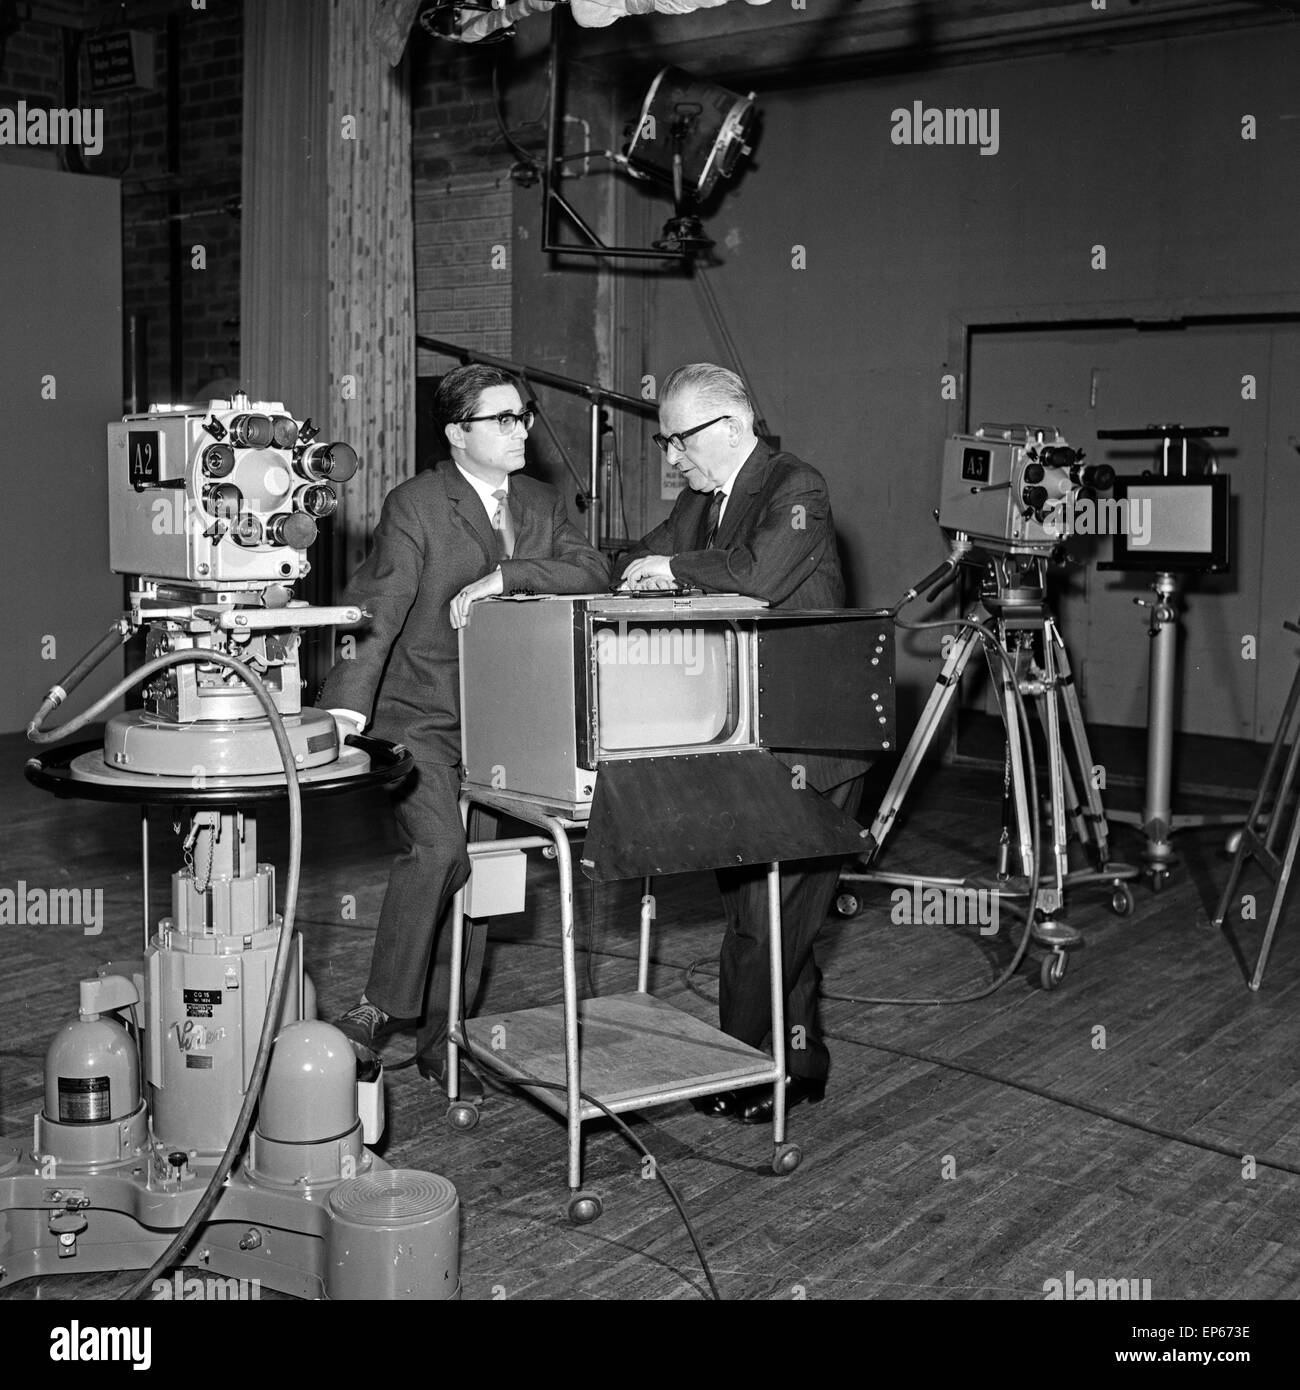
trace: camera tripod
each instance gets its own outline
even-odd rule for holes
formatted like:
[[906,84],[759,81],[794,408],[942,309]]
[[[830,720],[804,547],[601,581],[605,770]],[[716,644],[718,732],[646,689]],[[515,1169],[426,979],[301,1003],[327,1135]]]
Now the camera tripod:
[[[909,886],[919,882],[953,888],[989,890],[1003,896],[1028,896],[1034,873],[1034,814],[1024,753],[1017,731],[1017,691],[1035,704],[1046,736],[1051,838],[1051,872],[1041,872],[1032,907],[1031,939],[1046,950],[1039,977],[1044,988],[1054,989],[1065,975],[1068,949],[1082,944],[1082,935],[1063,919],[1066,887],[1095,883],[1111,886],[1111,908],[1120,917],[1131,913],[1134,900],[1127,882],[1139,876],[1137,867],[1110,862],[1107,827],[1079,702],[1066,650],[1046,597],[1046,555],[987,554],[980,600],[966,616],[986,629],[966,626],[953,644],[871,828],[865,865],[869,866],[879,854],[922,761],[960,687],[960,679],[977,647],[983,647],[996,688],[1006,736],[1001,825],[996,874],[992,880],[944,879],[870,871],[840,876],[846,881],[874,881]],[[1068,865],[1069,829],[1091,850],[1094,868],[1070,872]],[[1010,673],[996,652],[988,623],[1011,658]]]

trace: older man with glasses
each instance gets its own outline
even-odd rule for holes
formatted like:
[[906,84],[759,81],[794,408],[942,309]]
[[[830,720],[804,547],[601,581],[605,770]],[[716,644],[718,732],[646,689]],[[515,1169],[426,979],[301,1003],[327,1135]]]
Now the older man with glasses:
[[[622,575],[622,586],[635,589],[685,586],[762,598],[775,608],[824,609],[843,607],[844,589],[827,486],[819,472],[790,453],[773,450],[755,434],[753,406],[743,382],[733,371],[699,362],[678,368],[665,380],[659,402],[660,431],[653,438],[687,484],[667,520],[639,541]],[[782,920],[787,1024],[788,1104],[823,1097],[830,1063],[817,1012],[821,976],[813,949],[835,891],[839,864],[826,858],[787,862],[782,867]],[[766,871],[763,864],[717,871],[727,924],[720,955],[719,1023],[725,1032],[754,1047],[770,1046]],[[855,812],[868,763],[856,755],[828,752],[777,754],[809,795],[821,794],[851,815]],[[726,1093],[695,1102],[706,1113],[752,1123],[771,1122],[773,1107],[771,1087]]]
[[[360,1002],[335,1021],[364,1056],[392,1026],[421,1016],[417,1055],[420,1074],[445,1087],[450,904],[470,871],[459,810],[460,764],[458,629],[470,622],[473,602],[506,592],[587,593],[608,587],[609,564],[572,523],[557,489],[521,474],[534,407],[525,403],[512,376],[494,367],[471,365],[450,372],[439,385],[433,407],[450,448],[451,460],[399,484],[386,498],[368,557],[349,582],[342,601],[368,610],[372,621],[357,633],[354,654],[335,663],[322,688],[319,705],[333,713],[342,734],[371,728],[376,736],[405,744],[414,756],[416,771],[394,794],[395,815],[407,848],[394,862],[381,909],[369,977]],[[470,1010],[481,973],[484,945],[482,930],[471,933],[463,997]],[[468,1100],[483,1095],[478,1078],[463,1064],[459,1092]],[[482,825],[470,824],[474,838],[486,838]]]

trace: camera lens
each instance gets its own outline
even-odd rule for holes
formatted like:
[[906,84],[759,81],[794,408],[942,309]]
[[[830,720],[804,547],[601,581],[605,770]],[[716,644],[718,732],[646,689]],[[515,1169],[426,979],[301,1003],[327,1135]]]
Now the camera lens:
[[271,518],[266,527],[267,538],[272,544],[288,546],[295,549],[305,549],[313,543],[317,535],[317,528],[315,520],[304,512],[296,512],[289,514],[280,514]]
[[231,439],[237,445],[248,447],[267,447],[273,443],[275,432],[271,419],[265,415],[251,414],[236,417],[231,424]]
[[356,473],[358,466],[358,456],[351,446],[342,442],[312,445],[298,461],[300,470],[305,476],[314,481],[327,479],[339,483],[346,482]]
[[337,506],[337,495],[331,486],[317,483],[302,489],[296,496],[295,501],[302,511],[313,517],[320,519],[332,515]]
[[204,505],[211,515],[233,519],[240,511],[243,500],[241,490],[233,483],[216,483],[204,489]]
[[1022,499],[1024,506],[1034,511],[1041,510],[1046,504],[1048,497],[1047,489],[1041,486],[1026,486],[1022,492]]
[[243,546],[254,546],[260,544],[262,537],[262,529],[258,519],[251,514],[245,512],[238,519],[232,528],[231,533],[237,543]]
[[1076,480],[1083,485],[1102,491],[1109,490],[1113,485],[1115,478],[1114,468],[1106,464],[1091,464],[1079,467],[1075,469]]
[[275,416],[272,421],[273,439],[276,447],[289,448],[295,443],[298,437],[298,425],[292,418],[285,416]]
[[1032,484],[1040,483],[1045,475],[1045,470],[1042,464],[1035,462],[1027,463],[1023,471],[1023,481]]
[[236,461],[234,451],[228,444],[212,444],[204,452],[202,458],[202,470],[206,476],[214,478],[225,478],[233,471]]

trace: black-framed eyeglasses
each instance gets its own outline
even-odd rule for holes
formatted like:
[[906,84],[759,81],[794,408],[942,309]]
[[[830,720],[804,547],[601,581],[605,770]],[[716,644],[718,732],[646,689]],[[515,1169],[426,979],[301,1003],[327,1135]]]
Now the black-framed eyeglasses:
[[464,425],[472,422],[495,421],[501,434],[506,437],[514,432],[516,425],[522,424],[525,431],[530,430],[536,418],[536,409],[533,402],[528,402],[521,412],[504,411],[495,413],[469,417],[465,417],[456,423]]
[[712,419],[694,427],[666,436],[657,432],[652,435],[653,440],[662,451],[666,452],[670,444],[679,450],[685,450],[685,441],[697,433],[720,421],[733,418],[729,415],[723,415]]

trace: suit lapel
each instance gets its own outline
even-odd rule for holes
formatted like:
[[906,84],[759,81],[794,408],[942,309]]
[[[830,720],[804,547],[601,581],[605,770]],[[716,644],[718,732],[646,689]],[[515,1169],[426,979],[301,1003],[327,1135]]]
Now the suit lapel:
[[508,489],[508,506],[515,530],[515,547],[514,554],[515,558],[540,557],[549,555],[549,539],[544,547],[536,543],[543,530],[544,519],[550,514],[536,505],[530,493],[529,480],[516,474],[511,477]]
[[475,490],[464,478],[451,461],[440,466],[444,486],[458,522],[476,539],[483,550],[485,559],[495,567],[497,561],[497,544],[483,504]]
[[765,484],[772,450],[760,439],[736,476],[715,544],[715,548],[726,548],[731,545],[745,518],[753,507]]

